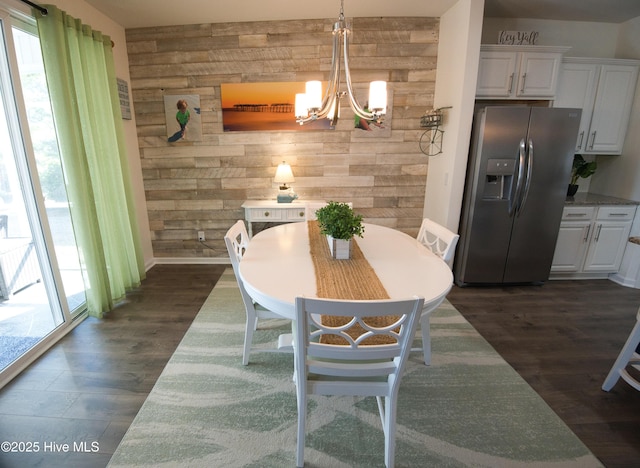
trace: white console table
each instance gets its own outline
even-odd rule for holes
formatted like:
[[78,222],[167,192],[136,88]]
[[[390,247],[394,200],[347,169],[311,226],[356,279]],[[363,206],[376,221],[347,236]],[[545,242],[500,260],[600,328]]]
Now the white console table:
[[248,233],[251,238],[253,235],[252,222],[275,222],[280,223],[307,221],[307,206],[321,206],[327,203],[322,200],[295,200],[290,203],[279,203],[275,200],[247,200],[242,205],[245,211],[245,219],[248,225]]

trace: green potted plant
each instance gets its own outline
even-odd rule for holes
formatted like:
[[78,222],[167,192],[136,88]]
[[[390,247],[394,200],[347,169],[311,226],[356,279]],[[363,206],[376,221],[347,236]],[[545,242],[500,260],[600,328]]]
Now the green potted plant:
[[570,183],[568,187],[567,196],[574,196],[579,187],[577,183],[579,178],[587,178],[594,174],[597,168],[597,164],[596,161],[587,162],[582,155],[576,154],[574,157],[572,168]]
[[351,239],[356,235],[361,237],[364,231],[364,227],[362,223],[362,216],[355,213],[351,207],[346,203],[331,201],[316,211],[317,220],[322,234],[326,235],[332,256],[337,259],[346,259],[350,258],[351,244]]

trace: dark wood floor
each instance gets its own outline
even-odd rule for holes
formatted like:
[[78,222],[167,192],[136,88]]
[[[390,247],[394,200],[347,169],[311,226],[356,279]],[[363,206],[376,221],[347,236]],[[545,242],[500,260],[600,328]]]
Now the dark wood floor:
[[88,318],[13,381],[0,391],[0,441],[29,443],[31,450],[37,442],[39,452],[17,454],[0,452],[0,467],[93,468],[105,467],[163,369],[224,269],[225,265],[157,265],[150,270],[141,288],[129,294],[126,301],[102,320]]
[[[42,466],[96,468],[105,466],[185,332],[224,269],[218,265],[158,265],[150,270],[141,288],[129,295],[128,301],[103,320],[87,319],[39,360],[0,392],[0,441],[39,442],[40,452],[27,454],[0,453],[0,466],[4,468]],[[482,288],[454,288],[448,298],[496,349],[532,386],[607,467],[640,467],[640,393],[619,382],[609,394],[600,390],[600,386],[633,325],[640,300],[640,290],[625,288],[606,280],[598,281],[549,282],[543,286]],[[69,453],[57,452],[63,444],[69,444]],[[99,449],[92,453],[94,441]]]
[[533,388],[603,463],[607,467],[640,467],[640,393],[620,380],[610,392],[601,391],[601,386],[634,324],[640,301],[640,290],[622,287],[608,280],[590,280],[586,281],[551,281],[542,286],[504,287],[454,287],[448,298],[451,302]]

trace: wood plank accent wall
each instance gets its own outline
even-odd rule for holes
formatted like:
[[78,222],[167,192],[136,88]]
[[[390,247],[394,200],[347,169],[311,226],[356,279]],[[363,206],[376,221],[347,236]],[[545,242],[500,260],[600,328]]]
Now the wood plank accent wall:
[[[247,199],[275,199],[277,187],[273,180],[277,164],[284,160],[292,165],[296,181],[292,185],[301,198],[350,201],[366,221],[396,228],[415,236],[422,218],[428,159],[419,149],[420,117],[433,106],[439,25],[438,18],[352,18],[350,63],[354,87],[362,89],[373,79],[387,80],[393,95],[393,112],[391,137],[359,138],[353,128],[353,114],[345,98],[341,107],[341,120],[334,131],[240,132],[223,132],[220,91],[221,83],[248,82],[293,82],[328,78],[331,59],[331,30],[335,18],[278,22],[226,23],[131,29],[126,31],[131,84],[153,247],[155,257],[227,257],[222,235],[234,222],[244,216],[241,204]],[[167,143],[163,95],[200,95],[203,140],[196,142]],[[208,249],[196,241],[198,229],[206,232]]]

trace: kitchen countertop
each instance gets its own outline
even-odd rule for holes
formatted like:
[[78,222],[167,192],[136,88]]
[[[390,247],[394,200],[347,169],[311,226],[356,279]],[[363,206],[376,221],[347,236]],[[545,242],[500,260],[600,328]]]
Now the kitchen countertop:
[[577,192],[575,196],[566,198],[565,205],[585,205],[589,206],[598,205],[640,205],[640,202],[631,200],[608,196],[597,194],[581,192]]

